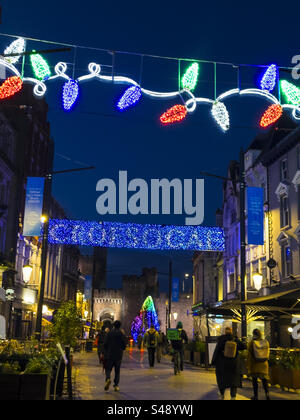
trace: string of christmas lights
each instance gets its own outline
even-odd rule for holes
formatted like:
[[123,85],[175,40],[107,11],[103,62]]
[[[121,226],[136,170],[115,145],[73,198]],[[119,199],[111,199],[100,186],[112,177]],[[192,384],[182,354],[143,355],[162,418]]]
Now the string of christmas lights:
[[[280,88],[288,103],[280,104],[277,98],[271,94],[278,80],[278,67],[274,64],[270,65],[261,77],[259,88],[245,89],[232,89],[223,93],[214,99],[197,97],[191,92],[196,89],[199,72],[199,62],[192,63],[186,70],[181,80],[182,90],[170,92],[158,92],[145,89],[134,80],[127,77],[115,75],[110,76],[101,74],[101,65],[92,62],[88,66],[89,73],[79,77],[75,80],[67,75],[67,64],[63,62],[56,63],[55,74],[51,75],[50,67],[45,59],[40,54],[31,54],[30,58],[35,78],[29,77],[23,77],[21,81],[33,84],[33,91],[36,96],[42,97],[46,94],[47,88],[46,83],[52,80],[62,78],[66,80],[62,91],[63,110],[70,111],[78,101],[80,88],[80,83],[93,80],[125,84],[129,85],[117,103],[117,110],[124,111],[137,104],[141,99],[143,95],[161,99],[170,99],[178,97],[183,101],[183,105],[175,105],[167,110],[160,116],[160,120],[163,125],[177,123],[184,120],[190,114],[194,112],[199,104],[207,104],[211,106],[211,115],[225,133],[230,127],[229,113],[223,101],[234,95],[244,96],[248,95],[261,96],[271,103],[260,121],[260,126],[265,128],[277,121],[284,109],[291,110],[294,119],[300,120],[300,89],[287,81],[280,81]],[[22,54],[26,39],[19,38],[10,45],[5,51],[9,53]],[[16,84],[8,81],[0,99],[8,98],[20,90],[20,83]],[[15,76],[20,77],[18,70],[12,63],[16,64],[20,56],[16,57],[7,57],[0,61],[13,72]],[[184,101],[184,94],[188,94],[188,99]],[[271,105],[281,105],[281,107]]]
[[48,239],[51,244],[62,244],[86,246],[98,246],[110,248],[126,248],[156,250],[181,250],[224,251],[225,247],[224,232],[221,228],[215,227],[189,226],[156,225],[128,223],[104,222],[103,223],[83,221],[61,220],[50,219],[49,224],[49,232]]

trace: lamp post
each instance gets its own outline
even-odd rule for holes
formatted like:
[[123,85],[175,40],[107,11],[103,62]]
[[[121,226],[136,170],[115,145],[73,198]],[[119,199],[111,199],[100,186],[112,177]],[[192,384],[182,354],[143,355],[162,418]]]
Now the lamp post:
[[33,269],[33,267],[29,264],[27,264],[23,266],[22,271],[23,276],[23,280],[25,284],[25,288],[27,286],[30,280]]
[[43,305],[46,277],[46,267],[48,252],[48,239],[49,223],[51,203],[52,177],[56,174],[60,174],[72,172],[76,172],[86,170],[94,169],[95,167],[91,166],[91,167],[78,168],[51,172],[45,176],[45,187],[43,209],[43,229],[42,244],[41,267],[41,272],[39,288],[38,297],[37,313],[36,324],[35,337],[39,342],[41,338],[42,326]]

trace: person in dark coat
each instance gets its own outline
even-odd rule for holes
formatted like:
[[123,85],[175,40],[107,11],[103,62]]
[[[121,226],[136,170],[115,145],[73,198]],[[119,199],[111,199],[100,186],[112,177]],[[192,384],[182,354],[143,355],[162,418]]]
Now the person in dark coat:
[[113,329],[107,335],[105,339],[104,345],[106,361],[106,366],[105,370],[106,372],[106,376],[105,391],[108,391],[111,383],[111,379],[110,378],[113,367],[115,371],[114,386],[114,390],[119,392],[120,369],[123,355],[123,351],[126,349],[127,341],[126,337],[123,331],[120,329],[121,325],[121,321],[115,321],[113,325]]
[[183,328],[183,326],[182,322],[178,322],[177,325],[176,329],[179,331],[179,335],[180,339],[178,340],[172,340],[171,343],[173,350],[179,353],[179,361],[180,371],[182,372],[184,368],[184,345],[188,343],[188,338],[186,332]]
[[104,346],[105,338],[107,334],[108,331],[106,330],[104,326],[103,326],[101,330],[97,335],[96,338],[97,348],[97,352],[99,360],[99,364],[104,366]]
[[[218,340],[217,345],[215,349],[212,361],[212,365],[216,366],[216,374],[217,382],[221,397],[223,401],[225,397],[225,389],[230,388],[231,397],[232,401],[236,399],[237,392],[237,388],[242,386],[241,381],[241,362],[240,357],[238,352],[246,349],[246,344],[236,338],[233,337],[232,330],[231,328],[226,328],[225,335],[220,336]],[[236,354],[234,358],[228,358],[224,356],[225,345],[227,341],[235,341],[237,346],[236,350]]]

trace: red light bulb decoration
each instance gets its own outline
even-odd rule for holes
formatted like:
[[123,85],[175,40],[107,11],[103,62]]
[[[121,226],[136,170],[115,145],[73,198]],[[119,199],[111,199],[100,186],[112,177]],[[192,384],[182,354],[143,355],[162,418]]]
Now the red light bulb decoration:
[[21,78],[17,76],[7,78],[4,83],[0,86],[0,100],[8,98],[12,96],[21,90],[23,85],[23,82]]
[[185,106],[181,105],[176,105],[171,108],[167,110],[164,114],[161,115],[160,120],[163,124],[171,124],[175,122],[179,122],[183,120],[186,116],[187,114],[187,109]]
[[262,117],[260,122],[260,126],[263,128],[265,128],[276,122],[282,115],[283,111],[282,106],[278,104],[274,104],[270,106],[269,107],[265,112]]

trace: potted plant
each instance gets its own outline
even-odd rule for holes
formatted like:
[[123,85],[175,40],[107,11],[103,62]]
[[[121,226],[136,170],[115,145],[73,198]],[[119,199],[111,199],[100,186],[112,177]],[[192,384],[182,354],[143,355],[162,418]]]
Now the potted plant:
[[205,347],[206,347],[205,343],[200,341],[196,341],[194,345],[194,364],[196,365],[200,365],[205,363]]
[[49,363],[47,359],[43,355],[39,354],[39,355],[31,359],[27,365],[25,371],[21,374],[20,379],[20,400],[50,400],[50,382],[52,366]]
[[300,389],[300,356],[298,352],[287,350],[285,350],[281,355],[279,359],[278,381],[280,386],[288,388],[296,389]]
[[11,364],[8,362],[0,364],[0,400],[19,400],[20,375],[20,370],[19,363],[15,362]]
[[[53,324],[50,331],[52,337],[56,343],[60,343],[65,350],[66,356],[68,360],[67,368],[68,386],[68,390],[69,398],[72,398],[71,366],[72,362],[71,357],[71,348],[75,348],[82,331],[81,314],[79,310],[76,306],[76,303],[72,301],[68,301],[63,303],[57,311],[54,317]],[[64,363],[61,368],[65,370]],[[61,383],[60,386],[61,389]]]

